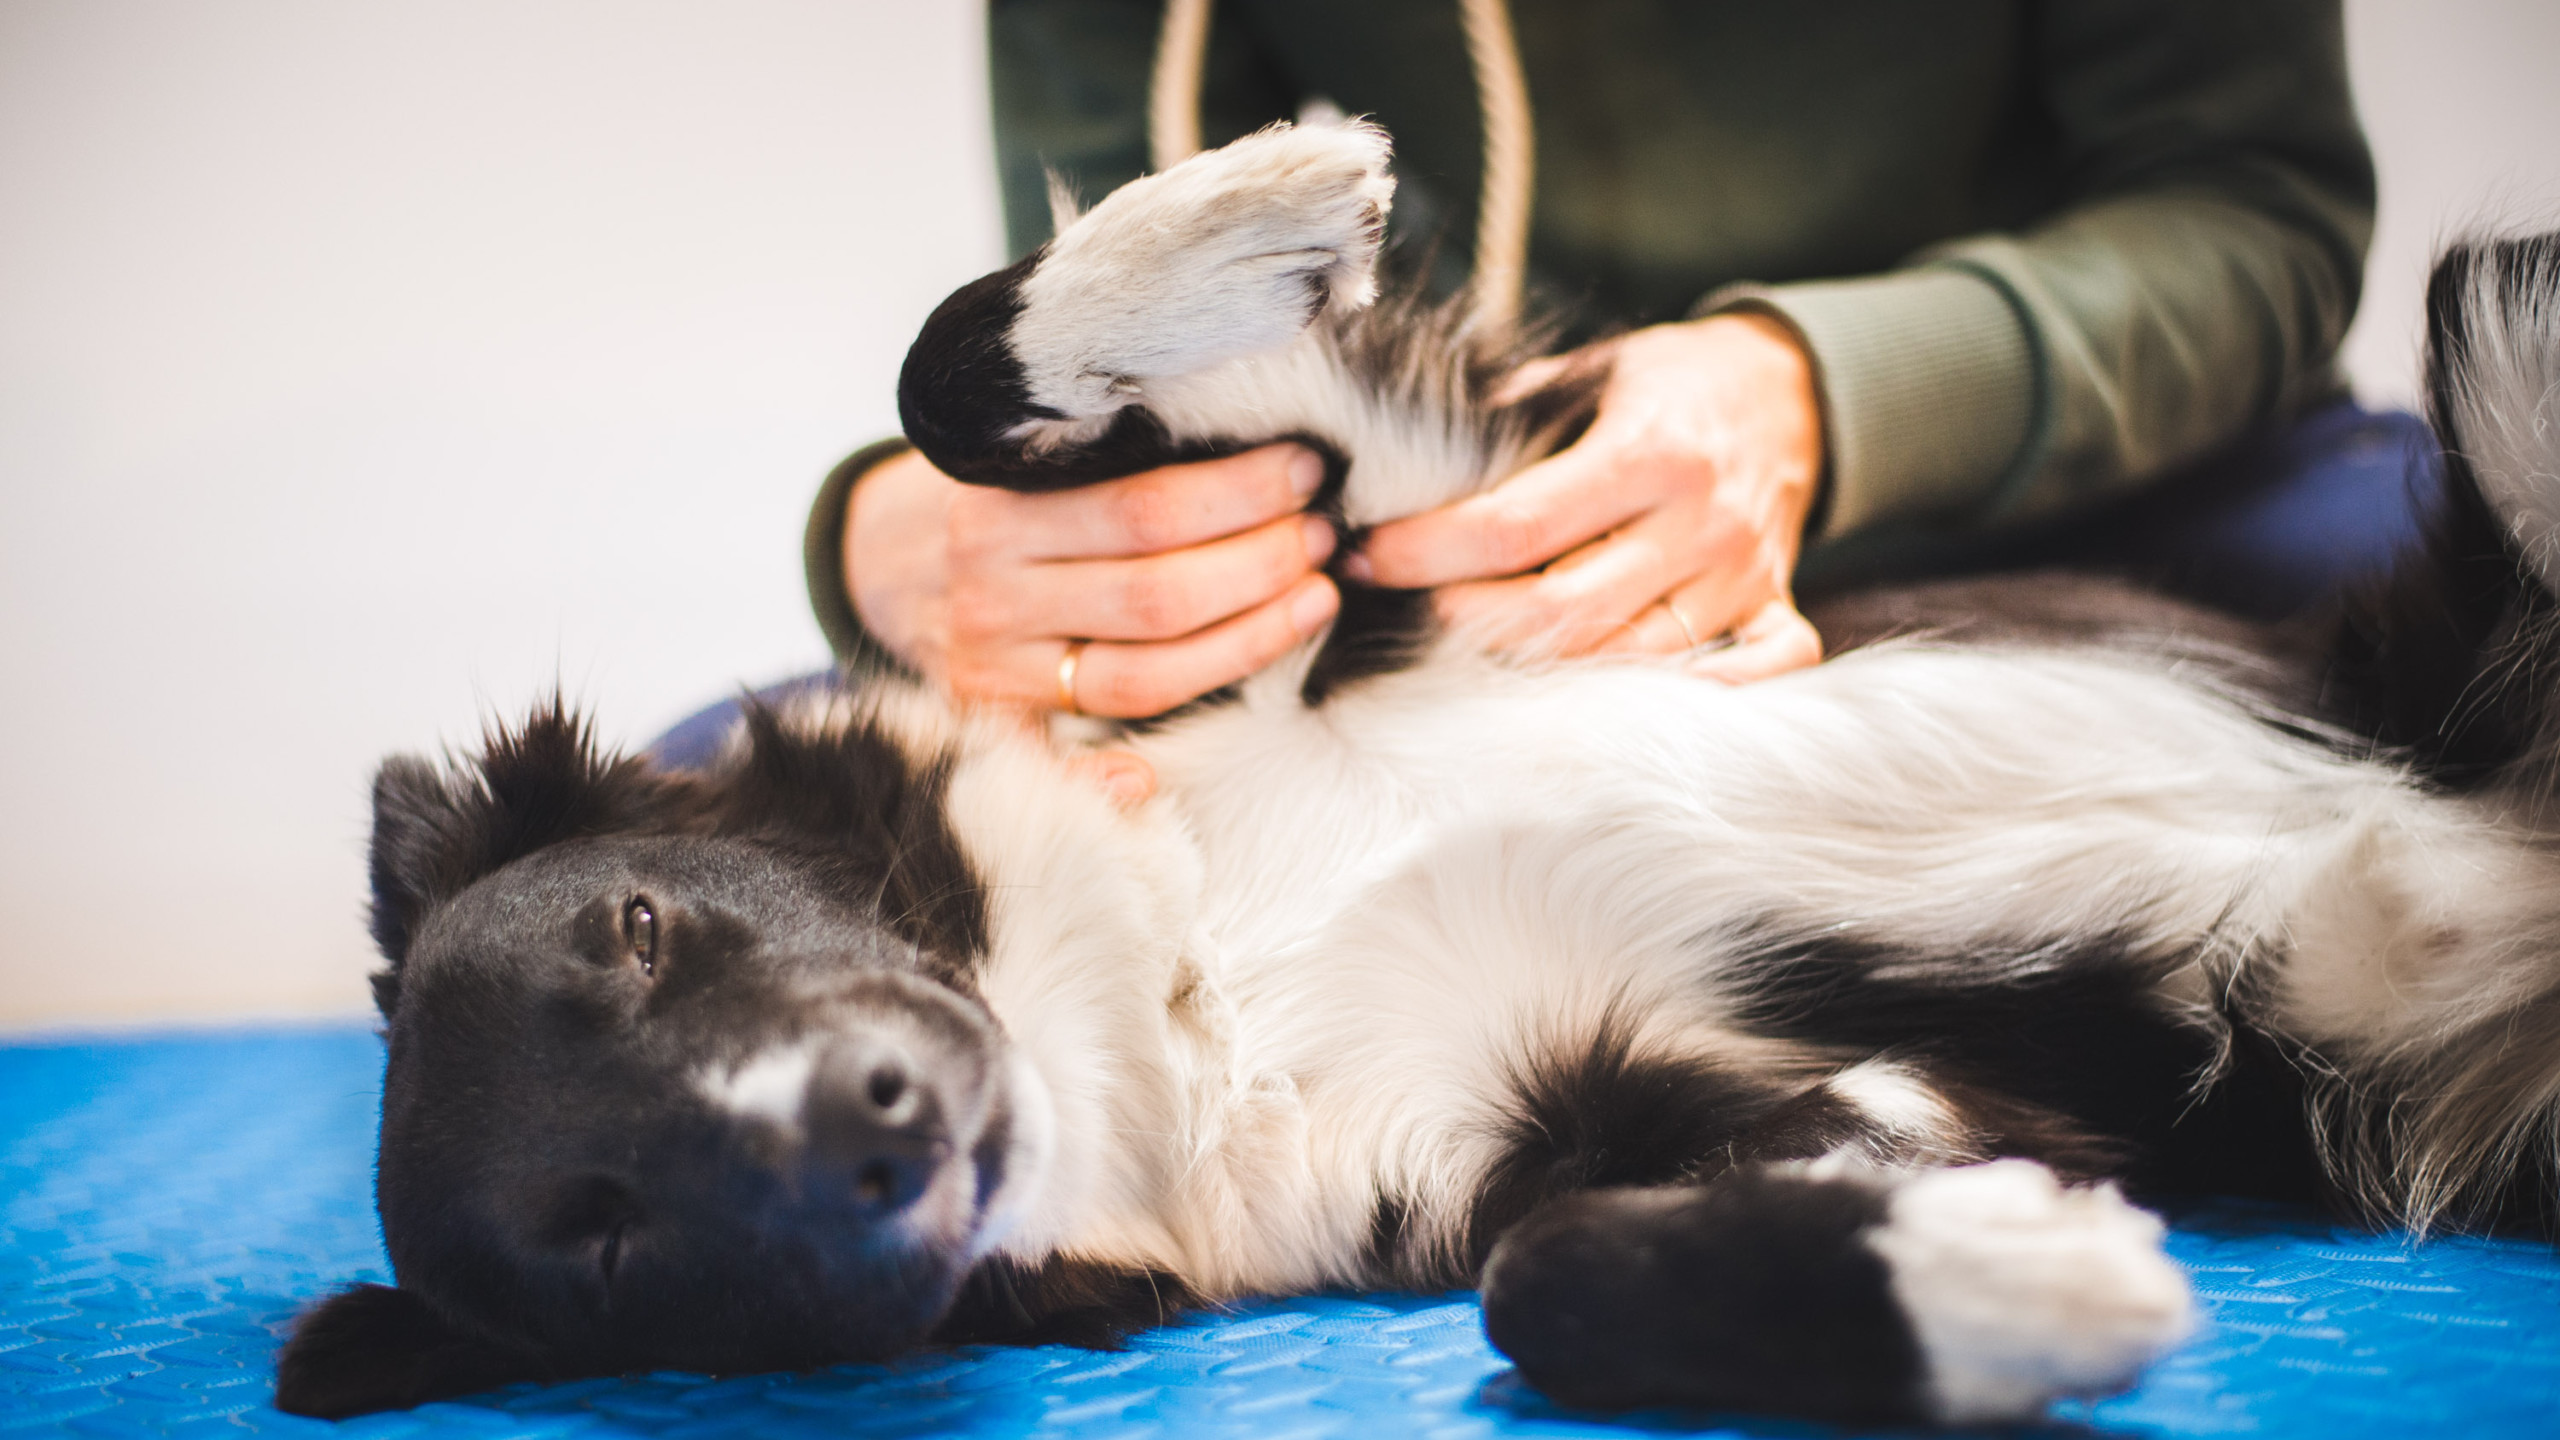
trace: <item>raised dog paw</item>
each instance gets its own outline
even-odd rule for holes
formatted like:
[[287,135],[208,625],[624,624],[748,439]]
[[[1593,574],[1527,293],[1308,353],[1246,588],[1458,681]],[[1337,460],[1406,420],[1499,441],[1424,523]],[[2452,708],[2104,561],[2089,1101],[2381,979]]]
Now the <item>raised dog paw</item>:
[[1061,232],[1022,283],[1009,339],[1033,402],[1072,421],[1104,416],[1140,398],[1146,384],[1287,344],[1329,305],[1364,306],[1376,297],[1374,267],[1395,182],[1386,173],[1390,142],[1375,125],[1315,126],[1277,125],[1122,187]]

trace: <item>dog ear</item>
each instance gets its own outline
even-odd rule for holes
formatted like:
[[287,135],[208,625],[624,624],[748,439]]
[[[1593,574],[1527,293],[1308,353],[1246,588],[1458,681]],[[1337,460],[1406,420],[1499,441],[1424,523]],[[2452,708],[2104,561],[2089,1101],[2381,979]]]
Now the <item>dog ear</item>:
[[297,1415],[336,1419],[490,1390],[521,1380],[542,1378],[549,1371],[534,1354],[470,1335],[449,1324],[413,1292],[381,1285],[361,1284],[333,1296],[304,1314],[277,1359],[276,1408]]
[[371,931],[389,967],[372,978],[377,1005],[387,1018],[398,1004],[401,967],[417,927],[429,910],[510,861],[567,838],[669,823],[681,811],[692,786],[684,780],[655,772],[639,759],[598,754],[589,725],[555,698],[536,708],[520,728],[492,732],[477,759],[447,770],[415,756],[395,756],[382,765],[373,786]]

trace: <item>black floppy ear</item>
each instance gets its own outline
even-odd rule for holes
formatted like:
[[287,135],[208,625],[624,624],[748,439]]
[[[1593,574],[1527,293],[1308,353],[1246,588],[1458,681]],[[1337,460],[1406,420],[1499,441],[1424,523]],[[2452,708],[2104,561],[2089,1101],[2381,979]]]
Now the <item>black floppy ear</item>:
[[543,1378],[548,1370],[535,1355],[464,1333],[447,1323],[414,1293],[386,1286],[363,1283],[331,1297],[303,1315],[277,1359],[276,1408],[298,1415],[335,1419],[486,1391],[521,1380]]
[[536,708],[520,728],[492,732],[477,759],[446,769],[414,756],[394,756],[375,775],[370,865],[372,886],[371,931],[390,968],[372,977],[376,1003],[387,1018],[398,1003],[400,970],[416,928],[430,909],[506,863],[563,839],[648,826],[673,818],[690,786],[633,758],[599,755],[588,724],[555,699]]

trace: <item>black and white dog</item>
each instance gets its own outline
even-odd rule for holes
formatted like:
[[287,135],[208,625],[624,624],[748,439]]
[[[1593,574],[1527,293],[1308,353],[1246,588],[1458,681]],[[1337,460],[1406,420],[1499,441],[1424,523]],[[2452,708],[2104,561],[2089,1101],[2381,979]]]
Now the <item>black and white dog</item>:
[[[1815,618],[1846,653],[1806,673],[1732,690],[1652,662],[1502,663],[1428,630],[1412,597],[1354,592],[1331,635],[1213,701],[1122,736],[1162,777],[1159,797],[1123,811],[1040,737],[892,681],[749,717],[725,760],[697,776],[603,755],[553,706],[454,769],[394,758],[378,776],[372,865],[388,1050],[378,1200],[399,1287],[356,1286],[307,1314],[279,1362],[282,1407],[339,1416],[547,1376],[807,1367],[974,1340],[1106,1342],[1194,1304],[1337,1287],[1482,1287],[1490,1335],[1534,1385],[1578,1405],[1694,1404],[1859,1419],[2001,1421],[2127,1384],[2189,1328],[2190,1299],[2155,1222],[2108,1183],[2309,1195],[2408,1225],[2549,1221],[2560,1171],[2560,847],[2555,847],[2555,580],[2560,580],[2560,242],[2458,249],[2435,278],[2433,384],[2452,491],[2431,546],[2320,634],[2266,632],[2092,580],[1998,580],[1866,596]],[[1269,131],[1122,188],[1025,262],[964,288],[926,326],[901,383],[908,433],[951,474],[1036,489],[1299,435],[1337,459],[1330,511],[1355,528],[1468,494],[1559,442],[1591,402],[1590,376],[1500,408],[1485,398],[1499,361],[1449,318],[1370,300],[1389,181],[1379,133],[1352,127]]]

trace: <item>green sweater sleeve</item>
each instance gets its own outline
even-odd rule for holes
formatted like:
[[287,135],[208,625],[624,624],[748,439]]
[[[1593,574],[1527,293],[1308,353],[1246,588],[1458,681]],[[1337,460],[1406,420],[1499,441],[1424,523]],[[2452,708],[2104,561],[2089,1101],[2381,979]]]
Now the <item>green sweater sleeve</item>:
[[2033,60],[2074,193],[2037,224],[1935,244],[1884,276],[1722,288],[1704,306],[1765,308],[1793,323],[1815,358],[1824,398],[1831,467],[1824,536],[1863,530],[1964,528],[2030,517],[2124,490],[2335,387],[2329,363],[2353,314],[2374,207],[2371,166],[2348,93],[2339,10],[2328,0],[2132,0],[2043,6],[2034,12]]

